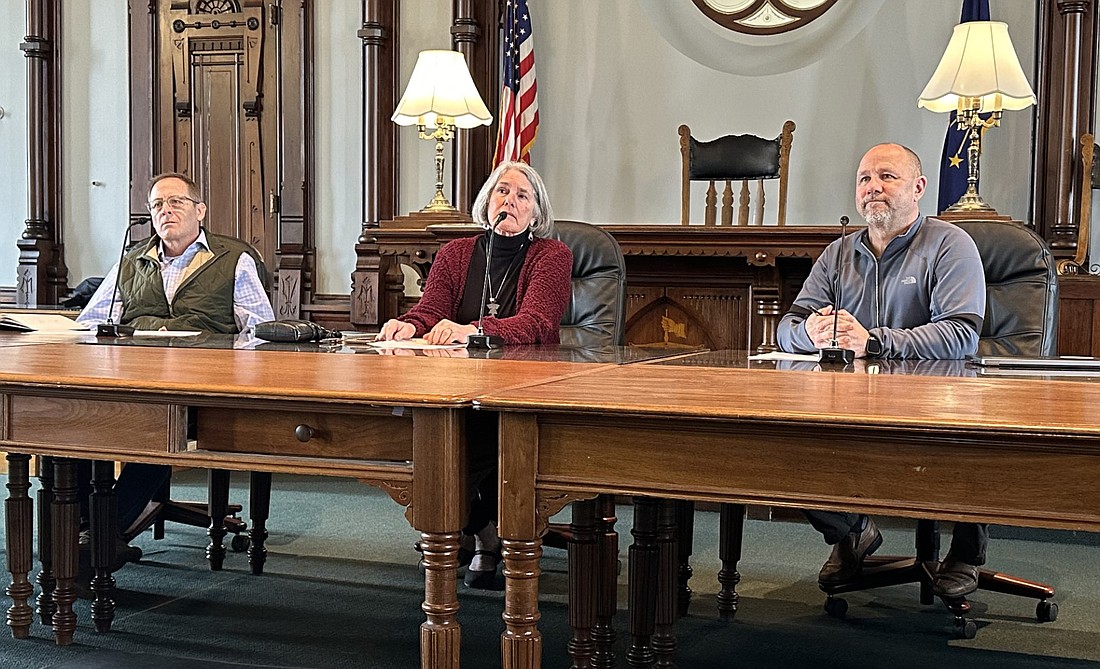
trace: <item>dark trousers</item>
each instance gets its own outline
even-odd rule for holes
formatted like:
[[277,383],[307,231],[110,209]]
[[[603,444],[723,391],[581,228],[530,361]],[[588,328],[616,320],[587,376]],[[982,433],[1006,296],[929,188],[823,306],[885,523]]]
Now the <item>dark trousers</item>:
[[[988,526],[983,524],[956,522],[953,530],[950,553],[955,559],[973,565],[983,565],[986,560],[986,549],[988,542]],[[857,530],[862,525],[862,514],[811,510],[804,510],[805,515],[813,527],[823,534],[826,544],[835,545],[848,534]]]
[[498,434],[499,416],[496,412],[472,411],[467,414],[466,430],[467,442],[470,509],[467,524],[462,530],[465,535],[474,535],[488,524],[496,521],[498,508],[498,463],[499,443]]
[[[159,465],[140,463],[128,463],[123,468],[117,480],[115,489],[118,514],[118,527],[120,532],[125,532],[171,476],[171,467],[167,465]],[[89,516],[89,497],[92,492],[92,460],[78,460],[77,465],[81,518],[87,520]]]

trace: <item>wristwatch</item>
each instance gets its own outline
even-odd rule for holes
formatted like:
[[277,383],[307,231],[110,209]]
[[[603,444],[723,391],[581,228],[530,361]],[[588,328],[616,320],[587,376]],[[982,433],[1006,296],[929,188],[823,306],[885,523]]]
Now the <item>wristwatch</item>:
[[880,356],[884,353],[884,346],[882,341],[874,334],[870,334],[866,342],[865,349],[867,357],[871,357],[876,358]]

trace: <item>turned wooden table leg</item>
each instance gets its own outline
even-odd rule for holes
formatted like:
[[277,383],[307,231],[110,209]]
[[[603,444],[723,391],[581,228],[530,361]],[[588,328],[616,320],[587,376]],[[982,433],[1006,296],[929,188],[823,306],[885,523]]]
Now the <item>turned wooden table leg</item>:
[[43,625],[52,625],[53,615],[56,609],[53,599],[53,594],[56,584],[53,568],[53,552],[52,548],[53,534],[54,466],[52,457],[38,457],[38,465],[40,488],[37,494],[38,557],[41,567],[36,577],[39,593],[36,602],[36,611]]
[[614,528],[617,521],[614,495],[603,494],[597,497],[597,530],[599,550],[599,563],[597,577],[597,610],[596,619],[592,634],[595,647],[592,666],[598,669],[612,669],[615,665],[614,643],[616,638],[613,623],[617,608],[618,553],[618,535]]
[[693,593],[688,582],[694,573],[690,563],[690,559],[693,552],[694,522],[695,503],[687,499],[676,502],[677,515],[676,528],[679,567],[678,573],[677,614],[682,617],[687,615]]
[[657,591],[654,630],[652,644],[656,658],[655,666],[661,669],[674,669],[676,648],[675,623],[677,619],[678,549],[676,538],[676,524],[678,504],[675,500],[660,500],[657,531],[658,553],[658,573],[655,585]]
[[76,617],[73,607],[76,597],[74,582],[77,568],[79,519],[76,461],[68,458],[54,458],[54,496],[52,525],[53,543],[53,565],[56,582],[53,598],[56,609],[52,619],[56,644],[65,646],[72,643],[76,625]]
[[460,532],[448,533],[436,533],[422,532],[420,542],[425,569],[425,600],[421,606],[427,618],[420,626],[421,667],[458,667],[461,633],[456,616],[459,606],[457,598],[457,573]]
[[631,645],[627,653],[627,665],[634,668],[646,668],[654,666],[656,659],[652,645],[655,623],[655,612],[657,601],[657,584],[659,564],[657,535],[660,501],[651,498],[634,497],[634,526],[632,530],[634,540],[629,549],[629,597]]
[[230,478],[230,472],[226,470],[212,469],[208,471],[208,512],[210,516],[208,530],[209,543],[205,553],[212,571],[222,570],[226,551],[223,541],[226,533],[224,520],[227,513]]
[[11,576],[11,584],[5,589],[12,602],[7,614],[7,622],[15,639],[28,639],[34,611],[28,602],[34,591],[28,576],[32,566],[33,502],[29,495],[29,466],[30,456],[25,454],[7,454],[8,478],[6,486],[9,492],[5,504],[7,566]]
[[538,596],[542,543],[539,533],[547,528],[539,522],[536,498],[535,474],[537,465],[538,435],[536,419],[532,415],[502,413],[500,417],[499,528],[502,540],[505,583],[504,631],[501,637],[501,662],[504,669],[537,669],[541,667],[542,637],[537,625],[540,619]]
[[265,526],[269,516],[272,474],[269,472],[250,472],[250,497],[249,507],[251,526],[249,537],[248,559],[252,574],[261,576],[266,561],[267,551],[264,543],[269,536]]
[[745,505],[724,503],[720,505],[720,527],[719,550],[722,567],[717,575],[721,588],[717,596],[717,605],[721,620],[730,620],[735,614],[738,607],[739,596],[736,592],[736,587],[740,580],[740,575],[736,568],[741,558],[745,513]]
[[93,489],[90,508],[91,546],[91,562],[94,572],[91,583],[94,599],[91,606],[92,618],[97,632],[104,633],[110,631],[115,611],[114,591],[115,583],[111,570],[117,548],[118,526],[117,502],[115,492],[114,463],[110,461],[94,461],[93,466]]
[[568,647],[573,669],[590,669],[595,650],[592,631],[595,622],[598,593],[598,556],[596,509],[595,500],[575,501],[572,506],[571,538],[568,545],[569,618],[572,634]]

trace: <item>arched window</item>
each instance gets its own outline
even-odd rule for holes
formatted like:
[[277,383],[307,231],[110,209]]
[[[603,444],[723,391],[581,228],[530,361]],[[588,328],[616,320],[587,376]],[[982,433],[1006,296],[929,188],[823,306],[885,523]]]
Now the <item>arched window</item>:
[[806,25],[823,14],[835,4],[837,0],[692,0],[702,13],[718,24],[735,32],[754,35],[771,35],[794,31]]
[[241,12],[240,4],[235,0],[199,0],[195,4],[194,14],[210,14],[237,13]]

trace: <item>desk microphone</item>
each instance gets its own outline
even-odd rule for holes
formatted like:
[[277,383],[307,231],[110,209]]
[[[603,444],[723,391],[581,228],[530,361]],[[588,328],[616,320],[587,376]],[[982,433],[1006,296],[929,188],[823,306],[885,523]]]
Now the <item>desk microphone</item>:
[[134,226],[145,222],[139,219],[129,223],[126,227],[115,279],[115,283],[109,308],[106,322],[97,326],[96,337],[103,337],[119,338],[134,336],[135,327],[114,323],[113,318],[113,310],[119,294],[119,283],[122,271],[123,258],[130,241],[130,231]]
[[846,227],[849,221],[848,216],[841,216],[840,221],[841,229],[840,254],[840,261],[838,265],[835,290],[836,296],[833,311],[833,331],[830,346],[819,350],[819,362],[823,364],[848,365],[854,363],[855,355],[853,350],[839,347],[837,337],[839,311],[842,304],[842,272],[847,256],[844,247],[844,241],[846,234]]
[[507,212],[501,210],[496,217],[495,221],[490,225],[485,260],[485,270],[479,314],[478,328],[476,333],[468,337],[467,348],[480,350],[498,348],[503,346],[503,339],[497,335],[488,335],[484,333],[483,322],[486,312],[490,281],[490,271],[495,230],[507,217]]

